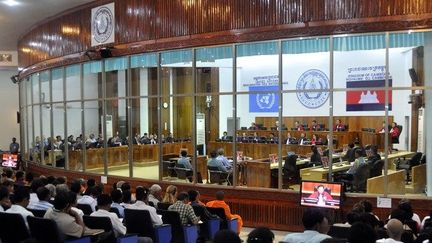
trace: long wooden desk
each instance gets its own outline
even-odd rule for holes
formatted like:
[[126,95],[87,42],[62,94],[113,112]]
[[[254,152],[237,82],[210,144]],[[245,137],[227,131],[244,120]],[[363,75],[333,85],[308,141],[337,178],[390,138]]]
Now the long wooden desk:
[[[278,154],[278,144],[249,143],[237,143],[237,151],[243,151],[244,155],[254,158],[268,158],[269,154]],[[284,144],[282,146],[282,155],[286,155],[289,152],[293,152],[299,155],[305,156],[311,153],[311,145],[302,145],[292,144],[288,145]],[[220,148],[224,149],[226,156],[230,156],[234,155],[232,148],[233,144],[229,142],[209,142],[208,147],[208,153],[211,151],[216,150]],[[324,151],[326,148],[326,146],[320,146]]]
[[[321,166],[317,167],[313,167],[305,168],[300,170],[300,175],[303,181],[304,180],[322,181],[326,181],[328,180],[329,168],[325,168]],[[351,164],[348,164],[344,162],[343,163],[339,162],[340,163],[334,163],[332,168],[332,172],[339,172],[348,170],[351,166]]]
[[[132,145],[133,154],[132,161],[135,163],[155,163],[159,162],[159,150],[160,146],[157,144],[149,144],[145,145]],[[108,166],[128,165],[129,147],[127,146],[121,146],[119,147],[107,147],[107,158]],[[86,168],[89,169],[103,168],[104,164],[103,157],[104,159],[104,148],[92,148],[90,149],[86,149]],[[191,142],[183,142],[179,143],[167,143],[162,145],[163,154],[167,154],[174,153],[178,155],[181,149],[187,149],[189,152],[193,151]],[[82,150],[69,150],[69,168],[79,168],[82,163]]]

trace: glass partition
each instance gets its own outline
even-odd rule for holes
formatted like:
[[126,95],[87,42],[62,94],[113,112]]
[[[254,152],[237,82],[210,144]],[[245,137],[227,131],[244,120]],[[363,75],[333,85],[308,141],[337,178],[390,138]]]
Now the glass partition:
[[[418,153],[426,154],[427,126],[427,92],[430,88],[431,36],[429,32],[408,32],[330,36],[259,42],[141,54],[128,57],[113,58],[44,71],[29,76],[26,84],[20,84],[23,141],[32,160],[60,167],[67,165],[73,170],[150,179],[187,183],[198,183],[299,190],[299,179],[344,181],[349,191],[377,194],[413,194],[423,193],[426,182],[432,184],[426,177],[427,167],[403,166],[419,157]],[[208,162],[224,163],[228,172],[224,178],[213,178]],[[296,180],[289,179],[290,168],[296,172]],[[395,191],[394,180],[400,183]],[[65,157],[66,143],[68,150]]]
[[154,136],[152,141],[149,136],[158,132],[158,100],[156,96],[158,93],[158,83],[157,54],[144,54],[142,55],[136,55],[131,57],[131,95],[136,97],[140,96],[141,98],[130,99],[131,115],[131,124],[132,148],[132,156],[133,176],[135,177],[159,180],[159,156],[160,149],[159,145],[155,143]]
[[[177,172],[182,173],[178,168],[176,173],[176,168],[182,166],[177,163],[181,159],[180,154],[183,149],[186,153],[185,159],[190,163],[186,166],[193,164],[195,154],[192,143],[192,134],[193,120],[195,116],[193,107],[194,103],[192,95],[194,91],[194,87],[192,67],[192,50],[184,50],[180,51],[167,52],[161,54],[161,74],[160,78],[161,88],[161,108],[159,130],[154,131],[149,135],[150,141],[155,140],[156,143],[162,142],[162,151],[163,175],[168,175],[162,179],[166,180],[175,180],[179,182],[186,182],[193,181],[190,172],[179,178]],[[166,143],[166,137],[171,137],[178,143]]]

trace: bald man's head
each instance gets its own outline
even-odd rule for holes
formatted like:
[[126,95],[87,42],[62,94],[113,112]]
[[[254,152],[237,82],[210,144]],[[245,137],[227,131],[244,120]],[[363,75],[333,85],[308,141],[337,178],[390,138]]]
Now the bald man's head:
[[397,219],[390,219],[387,224],[386,226],[389,237],[395,240],[400,241],[402,233],[403,233],[403,224]]

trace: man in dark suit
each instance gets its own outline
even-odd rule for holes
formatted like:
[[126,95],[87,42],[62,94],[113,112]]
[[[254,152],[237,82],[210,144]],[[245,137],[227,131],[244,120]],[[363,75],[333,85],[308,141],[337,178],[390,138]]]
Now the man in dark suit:
[[320,125],[318,124],[317,124],[316,120],[313,120],[311,125],[310,127],[310,131],[320,131],[321,129]]
[[367,162],[370,164],[372,164],[381,159],[381,157],[378,153],[377,147],[376,145],[372,145],[370,149],[371,152],[370,153],[367,159]]
[[221,141],[228,141],[228,135],[226,131],[224,131],[223,134],[222,138],[221,136]]

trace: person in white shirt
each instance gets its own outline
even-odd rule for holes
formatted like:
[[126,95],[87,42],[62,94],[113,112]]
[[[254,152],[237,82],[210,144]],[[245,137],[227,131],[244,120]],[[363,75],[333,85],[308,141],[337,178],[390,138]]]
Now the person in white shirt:
[[35,216],[31,212],[26,209],[29,203],[29,199],[30,197],[28,188],[22,186],[18,186],[15,190],[14,194],[14,198],[15,204],[13,204],[7,211],[6,209],[6,213],[11,213],[20,214],[23,218],[28,228],[27,217],[30,216]]
[[157,184],[153,184],[149,189],[150,195],[149,193],[148,200],[148,201],[153,203],[156,208],[157,208],[157,205],[162,199],[161,195],[162,191],[162,190],[161,186]]
[[112,202],[112,200],[110,196],[106,194],[102,194],[97,197],[97,203],[98,209],[97,211],[92,213],[90,216],[103,217],[109,217],[111,221],[115,235],[116,237],[127,234],[126,233],[126,228],[115,213],[109,212]]
[[153,225],[159,225],[163,224],[161,217],[159,216],[158,215],[155,208],[150,206],[146,204],[149,190],[143,187],[139,186],[136,189],[136,200],[137,200],[134,204],[126,205],[126,208],[132,209],[145,210],[149,211],[150,215]]
[[91,187],[86,190],[86,194],[76,202],[79,204],[87,204],[91,206],[93,212],[96,211],[97,202],[95,198],[97,197],[98,193],[96,188],[95,187]]
[[50,196],[50,192],[47,188],[43,187],[41,187],[37,189],[37,196],[39,200],[39,201],[30,205],[29,203],[28,207],[29,209],[42,210],[46,210],[53,207],[53,206],[50,202],[49,204]]
[[397,219],[390,219],[386,225],[385,227],[388,234],[389,238],[377,240],[376,242],[379,243],[402,243],[401,238],[403,231],[404,233],[403,224]]
[[45,186],[43,182],[40,178],[38,178],[33,180],[30,187],[31,189],[29,205],[29,207],[32,207],[32,205],[37,203],[39,200],[36,193],[38,188],[43,187]]
[[121,204],[122,196],[122,192],[118,189],[113,189],[111,193],[111,198],[113,202],[112,202],[111,206],[112,208],[116,208],[119,212],[119,217],[124,218],[124,208]]
[[329,229],[328,220],[320,210],[315,208],[311,208],[304,211],[302,220],[305,230],[304,232],[300,233],[292,233],[288,234],[283,238],[282,242],[295,243],[319,243],[323,240],[331,237],[327,235]]

